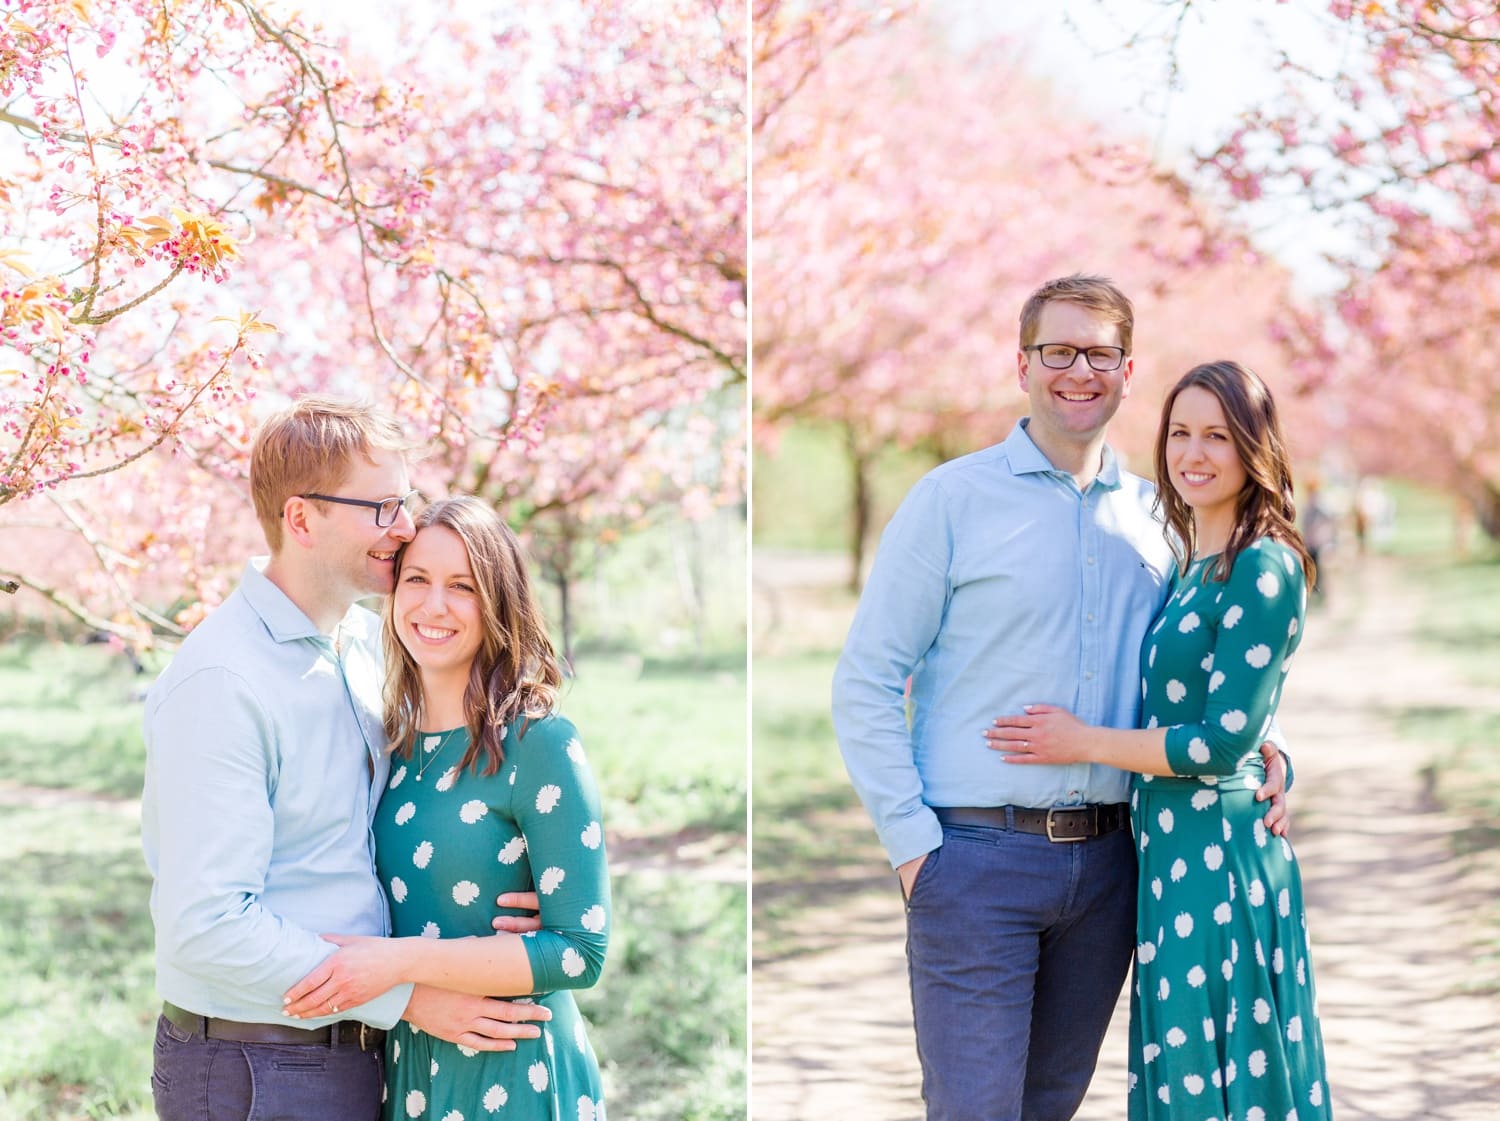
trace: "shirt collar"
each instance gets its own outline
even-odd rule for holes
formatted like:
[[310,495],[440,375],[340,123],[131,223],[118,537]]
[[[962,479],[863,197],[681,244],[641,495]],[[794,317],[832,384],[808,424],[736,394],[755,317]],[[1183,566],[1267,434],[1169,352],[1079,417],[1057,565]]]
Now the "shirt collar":
[[1117,489],[1122,485],[1121,472],[1118,459],[1112,448],[1107,443],[1103,448],[1101,460],[1101,468],[1093,484],[1109,491]]
[[[1057,469],[1032,440],[1027,431],[1030,417],[1024,417],[1019,420],[1003,444],[1013,473],[1018,475],[1036,473],[1052,474],[1060,476],[1068,474]],[[1100,470],[1092,485],[1108,490],[1118,489],[1121,485],[1121,474],[1118,459],[1112,448],[1107,444],[1103,447]]]
[[285,642],[308,638],[325,637],[305,614],[263,571],[269,562],[269,557],[259,556],[248,561],[243,572],[240,589],[250,606],[260,618],[275,642]]

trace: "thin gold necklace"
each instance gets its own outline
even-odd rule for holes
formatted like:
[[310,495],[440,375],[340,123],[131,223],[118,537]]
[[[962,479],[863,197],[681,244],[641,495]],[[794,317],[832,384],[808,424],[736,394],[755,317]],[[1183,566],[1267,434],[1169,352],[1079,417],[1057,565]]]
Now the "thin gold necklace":
[[[443,751],[450,740],[454,738],[457,734],[465,730],[462,726],[450,730],[443,734],[442,739],[436,748],[429,749],[424,746],[423,750],[428,752],[428,757],[419,763],[415,781],[420,782],[424,773]],[[424,736],[426,740],[432,737]]]

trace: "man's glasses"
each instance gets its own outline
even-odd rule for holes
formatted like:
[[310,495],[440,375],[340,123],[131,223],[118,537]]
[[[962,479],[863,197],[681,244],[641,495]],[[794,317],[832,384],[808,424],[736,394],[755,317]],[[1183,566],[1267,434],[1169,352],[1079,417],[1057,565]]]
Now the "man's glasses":
[[420,491],[413,490],[402,497],[392,497],[377,501],[371,500],[364,500],[313,493],[302,494],[297,497],[309,500],[317,500],[347,505],[371,508],[375,510],[376,527],[385,528],[392,526],[404,507],[410,513],[421,500]]
[[1089,366],[1097,372],[1109,372],[1118,369],[1124,360],[1125,352],[1123,348],[1103,346],[1081,349],[1065,344],[1035,344],[1022,347],[1022,351],[1033,350],[1039,352],[1042,364],[1048,368],[1061,370],[1071,368],[1080,353],[1084,355]]

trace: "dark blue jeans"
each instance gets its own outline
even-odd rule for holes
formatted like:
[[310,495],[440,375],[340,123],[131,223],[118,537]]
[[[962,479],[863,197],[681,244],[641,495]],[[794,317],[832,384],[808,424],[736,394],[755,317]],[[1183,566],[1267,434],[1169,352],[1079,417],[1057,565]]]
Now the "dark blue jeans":
[[356,1043],[335,1046],[244,1043],[208,1039],[185,1032],[161,1016],[157,1026],[152,1083],[156,1112],[163,1121],[379,1121],[384,1061],[380,1047],[362,1052]]
[[1069,1121],[1087,1090],[1134,949],[1136,861],[1129,828],[1075,843],[1052,843],[1044,836],[983,827],[944,826],[944,843],[923,863],[907,904],[908,952],[916,1032],[928,1121]]

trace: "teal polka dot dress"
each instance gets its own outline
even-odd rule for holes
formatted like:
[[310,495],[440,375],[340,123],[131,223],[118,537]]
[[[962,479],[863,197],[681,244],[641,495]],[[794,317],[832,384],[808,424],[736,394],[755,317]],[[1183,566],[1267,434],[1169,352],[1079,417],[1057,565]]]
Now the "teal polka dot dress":
[[1298,867],[1291,844],[1264,829],[1264,805],[1253,798],[1265,774],[1259,748],[1273,716],[1301,631],[1307,596],[1299,556],[1268,537],[1239,553],[1226,583],[1207,580],[1216,558],[1196,560],[1182,576],[1143,644],[1143,720],[1147,727],[1167,727],[1167,756],[1175,776],[1135,776],[1131,804],[1140,866],[1137,943],[1131,1012],[1128,1101],[1130,1121],[1321,1121],[1330,1117],[1329,1095]]
[[537,891],[543,930],[523,937],[538,991],[533,998],[553,1011],[537,1040],[519,1040],[515,1052],[478,1052],[437,1039],[401,1020],[387,1037],[384,1121],[479,1121],[490,1118],[535,1121],[606,1121],[598,1064],[570,989],[593,985],[602,967],[610,923],[610,899],[599,797],[573,724],[555,716],[507,728],[504,762],[493,776],[456,769],[469,743],[465,730],[420,734],[411,760],[396,759],[374,820],[377,868],[391,902],[394,935],[444,937],[489,936],[498,894],[509,891]]

